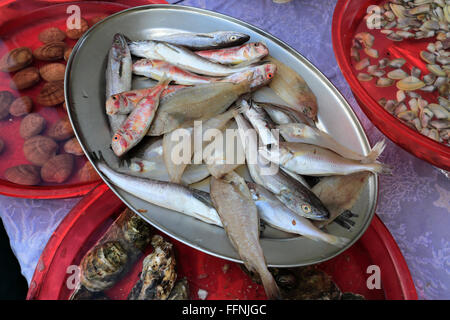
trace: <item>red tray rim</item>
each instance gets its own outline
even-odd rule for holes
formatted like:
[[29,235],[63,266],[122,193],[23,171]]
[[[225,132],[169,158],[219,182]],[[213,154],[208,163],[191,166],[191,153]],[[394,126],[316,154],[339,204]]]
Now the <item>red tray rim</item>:
[[[450,148],[423,135],[415,131],[404,124],[391,114],[379,105],[377,101],[365,90],[357,79],[347,59],[347,55],[344,51],[343,45],[339,38],[341,31],[341,25],[343,17],[343,13],[345,9],[352,0],[338,0],[334,10],[332,22],[332,40],[335,56],[342,73],[349,84],[351,89],[359,103],[360,107],[371,121],[382,133],[391,138],[392,134],[390,130],[378,126],[376,122],[372,121],[374,116],[385,119],[392,127],[397,126],[403,127],[402,133],[415,144],[420,145],[431,153],[436,153],[445,155],[449,164],[450,162]],[[414,149],[407,148],[399,146],[423,160],[446,170],[450,170],[450,164],[446,165],[438,162],[425,159],[415,153]]]
[[[39,271],[37,266],[27,295],[27,300],[39,298],[40,288],[45,285],[45,281],[48,275],[48,271],[51,265],[55,263],[54,259],[58,249],[65,240],[68,233],[79,218],[83,215],[85,211],[80,209],[85,208],[94,202],[108,192],[113,193],[106,184],[101,184],[84,197],[67,215],[53,233],[59,236],[52,236],[48,242],[39,259],[38,265],[44,265],[46,267],[44,272]],[[386,251],[400,286],[403,299],[408,300],[417,300],[418,296],[407,264],[398,246],[389,231],[380,219],[376,213],[369,227],[374,229]]]

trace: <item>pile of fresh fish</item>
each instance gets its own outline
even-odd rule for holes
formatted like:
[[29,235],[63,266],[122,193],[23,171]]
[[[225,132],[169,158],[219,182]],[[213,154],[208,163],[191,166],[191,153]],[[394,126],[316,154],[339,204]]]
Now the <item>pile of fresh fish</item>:
[[[155,37],[148,40],[131,40],[120,34],[116,34],[110,51],[106,75],[106,113],[109,118],[112,133],[111,148],[122,164],[118,169],[108,164],[99,156],[97,166],[110,182],[140,199],[184,214],[224,229],[233,245],[249,270],[256,272],[262,279],[268,298],[275,299],[281,297],[276,282],[268,270],[260,243],[259,219],[276,229],[340,247],[345,246],[350,240],[329,234],[320,229],[351,209],[371,174],[388,173],[390,169],[377,160],[384,148],[384,141],[377,143],[368,155],[360,154],[339,143],[331,136],[317,127],[318,115],[317,99],[304,79],[293,69],[269,55],[269,50],[263,42],[246,42],[251,38],[247,35],[230,31],[209,33],[177,33]],[[129,297],[137,298],[167,298],[174,284],[171,247],[154,238],[159,248],[146,260],[140,280]],[[228,150],[235,147],[231,138],[222,140],[223,132],[234,129],[238,143],[235,150],[242,151],[242,159],[230,159]],[[117,274],[122,274],[121,263],[127,259],[118,243],[109,243],[109,251],[116,252]],[[268,90],[283,103],[258,102],[261,93]],[[210,193],[188,186],[210,177]],[[233,170],[245,164],[253,181],[246,181]],[[324,177],[312,188],[305,176]],[[133,74],[140,84],[132,90]],[[97,279],[86,278],[84,285],[88,286]],[[187,148],[179,149],[179,137]],[[175,161],[173,154],[179,155],[184,161]],[[195,143],[197,135],[201,135],[201,143]],[[354,222],[346,216],[348,226]]]
[[100,240],[85,254],[80,263],[80,281],[70,298],[71,300],[108,299],[104,292],[114,286],[131,270],[133,266],[142,255],[151,241],[153,252],[144,259],[142,274],[128,296],[128,300],[165,300],[170,299],[185,300],[189,298],[188,282],[184,279],[175,283],[177,277],[176,270],[176,263],[171,244],[158,235],[151,237],[152,229],[147,223],[127,208],[119,216],[104,234]]

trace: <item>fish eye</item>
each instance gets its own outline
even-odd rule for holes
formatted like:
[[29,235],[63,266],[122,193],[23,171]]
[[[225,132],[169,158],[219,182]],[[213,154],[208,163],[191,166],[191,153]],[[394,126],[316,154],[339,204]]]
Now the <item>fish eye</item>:
[[273,78],[273,73],[269,72],[271,73],[267,73],[267,77],[270,79]]
[[117,135],[116,134],[113,138],[114,141],[117,141],[119,139]]
[[228,38],[232,41],[233,41],[237,40],[237,36],[233,35]]
[[112,98],[115,102],[117,100],[117,96],[112,96]]
[[311,211],[311,206],[307,204],[303,204],[301,207],[304,212],[306,213],[310,213]]

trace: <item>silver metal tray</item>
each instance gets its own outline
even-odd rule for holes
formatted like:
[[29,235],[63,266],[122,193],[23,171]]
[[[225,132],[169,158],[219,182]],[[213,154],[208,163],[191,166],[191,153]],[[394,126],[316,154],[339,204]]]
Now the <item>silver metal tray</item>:
[[[133,39],[146,39],[151,34],[177,31],[210,32],[220,30],[233,30],[251,35],[250,41],[264,41],[268,47],[272,56],[280,60],[298,72],[307,82],[318,99],[319,109],[319,126],[330,133],[340,142],[364,154],[368,153],[370,148],[367,138],[359,121],[346,101],[328,79],[305,58],[286,44],[260,29],[241,21],[218,13],[190,7],[171,5],[150,5],[128,9],[113,15],[94,26],[78,41],[69,60],[65,80],[65,92],[69,116],[77,136],[87,156],[94,166],[92,152],[101,151],[107,163],[114,168],[118,163],[110,147],[111,140],[105,111],[105,72],[107,56],[114,34],[120,32]],[[327,229],[333,234],[347,237],[352,240],[347,247],[340,249],[327,244],[268,230],[261,236],[261,242],[268,265],[277,267],[298,266],[318,263],[329,259],[341,253],[359,239],[370,223],[376,207],[378,185],[376,176],[372,176],[352,211],[359,214],[354,227],[350,232],[333,223]],[[142,201],[113,185],[97,170],[109,187],[132,209],[155,227],[184,243],[207,253],[233,261],[240,262],[238,255],[231,245],[223,229],[202,222],[193,218]]]

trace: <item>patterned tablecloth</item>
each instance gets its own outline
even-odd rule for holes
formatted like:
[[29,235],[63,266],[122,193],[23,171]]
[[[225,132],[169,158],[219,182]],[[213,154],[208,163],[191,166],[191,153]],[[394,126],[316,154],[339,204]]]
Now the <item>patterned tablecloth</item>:
[[[393,176],[380,176],[380,188],[377,212],[396,240],[408,264],[420,299],[450,299],[450,181],[439,170],[427,163],[416,158],[389,141],[381,160],[393,167]],[[358,106],[336,62],[333,51],[331,37],[331,21],[336,0],[294,0],[286,4],[276,4],[269,0],[187,0],[169,2],[209,9],[241,19],[265,30],[284,41],[300,52],[324,73],[349,101],[361,121],[372,144],[385,137],[370,122]],[[11,245],[21,265],[23,274],[30,283],[38,259],[52,233],[68,212],[81,199],[47,200],[27,200],[0,196],[0,214],[11,241]]]

